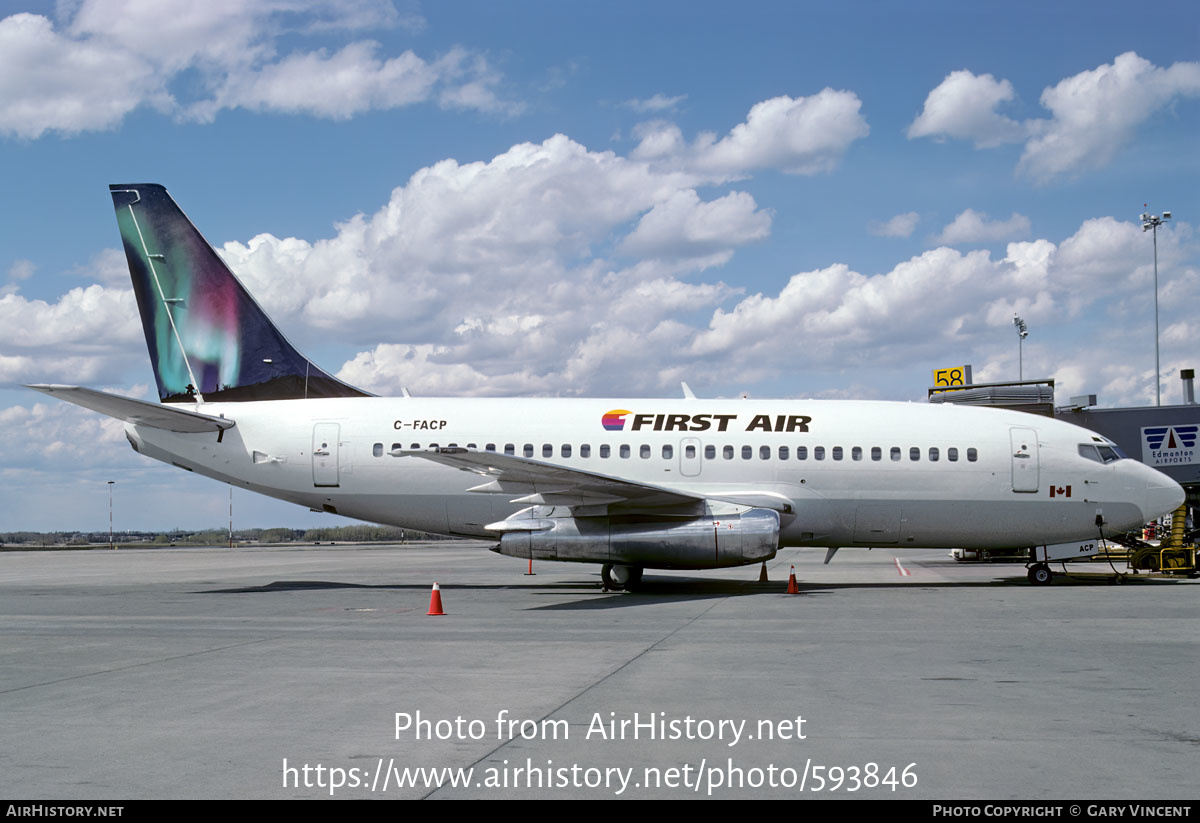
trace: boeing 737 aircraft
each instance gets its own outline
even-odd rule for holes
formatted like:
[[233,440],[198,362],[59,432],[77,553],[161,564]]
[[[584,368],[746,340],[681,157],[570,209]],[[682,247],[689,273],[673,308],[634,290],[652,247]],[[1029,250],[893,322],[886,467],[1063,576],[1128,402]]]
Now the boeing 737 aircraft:
[[[948,405],[832,400],[726,400],[676,399],[508,399],[377,397],[348,385],[314,365],[288,342],[160,185],[127,184],[110,186],[160,397],[159,405],[79,387],[38,385],[31,388],[122,420],[131,446],[140,454],[247,489],[327,512],[435,533],[491,540],[496,550],[508,556],[601,564],[606,586],[636,588],[644,569],[707,569],[745,565],[771,558],[782,547],[844,547],[1040,547],[1039,560],[1092,551],[1100,533],[1128,531],[1180,505],[1185,493],[1173,479],[1121,454],[1115,443],[1075,425],[1019,412]],[[1050,568],[1040,561],[1030,568],[1031,581],[1049,582]]]

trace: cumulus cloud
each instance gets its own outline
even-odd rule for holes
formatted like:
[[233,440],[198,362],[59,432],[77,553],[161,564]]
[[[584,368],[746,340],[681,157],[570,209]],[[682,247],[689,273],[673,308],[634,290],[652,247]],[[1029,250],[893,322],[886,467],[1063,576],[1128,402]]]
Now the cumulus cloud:
[[[1006,331],[1014,312],[1020,313],[1034,329],[1057,330],[1070,320],[1081,319],[1104,299],[1116,296],[1108,305],[1129,305],[1144,291],[1144,244],[1136,243],[1137,226],[1104,217],[1087,221],[1059,246],[1046,239],[1008,243],[1004,257],[995,260],[986,249],[964,253],[946,247],[930,250],[881,274],[865,275],[840,264],[791,276],[775,294],[761,293],[747,296],[731,308],[716,308],[706,329],[696,329],[683,355],[705,363],[708,374],[730,381],[759,381],[783,370],[835,370],[867,365],[876,368],[980,351],[995,370],[976,372],[980,380],[1015,377],[1015,351],[1010,375],[1006,357],[994,357],[996,336]],[[1130,361],[1116,337],[1102,344],[1092,336],[1045,347],[1045,375],[1067,363],[1085,364],[1061,388],[1078,392],[1102,383],[1111,403],[1142,396],[1149,373],[1122,388],[1118,377],[1142,374],[1136,369],[1117,369]],[[1172,284],[1190,282],[1190,267],[1172,275]],[[1172,238],[1171,258],[1178,261],[1181,250]],[[1093,354],[1098,347],[1106,350],[1103,356]],[[1191,300],[1200,297],[1192,287]]]
[[74,39],[55,32],[50,21],[43,16],[23,13],[0,19],[0,133],[33,139],[52,129],[69,134],[114,127],[132,110],[145,103],[166,109],[169,99],[152,65],[127,50],[115,50],[93,40]]
[[630,255],[644,257],[684,257],[691,258],[716,256],[715,262],[726,263],[736,246],[765,238],[769,233],[771,216],[759,210],[752,196],[744,192],[731,192],[725,196],[709,202],[702,202],[694,189],[674,193],[670,198],[658,203],[641,218],[636,228],[621,244],[621,252]]
[[29,279],[36,269],[36,265],[31,261],[27,259],[20,259],[15,261],[10,267],[8,271],[8,276],[10,280],[15,281]]
[[[448,159],[418,171],[374,211],[349,218],[323,240],[256,234],[247,241],[212,241],[262,305],[297,342],[335,339],[353,353],[323,365],[351,383],[385,394],[409,385],[418,394],[616,394],[673,392],[680,378],[746,388],[798,372],[828,372],[864,366],[898,369],[923,360],[983,352],[976,362],[987,364],[999,336],[1007,341],[1014,311],[1038,330],[1077,323],[1118,322],[1128,327],[1144,322],[1153,261],[1140,226],[1108,217],[1088,219],[1067,239],[1012,239],[1031,232],[1018,216],[997,222],[968,210],[951,224],[960,237],[1010,239],[1002,252],[937,247],[880,273],[860,272],[842,262],[798,272],[750,295],[723,282],[713,270],[770,233],[772,215],[743,190],[709,194],[714,173],[585,147],[562,134],[537,143],[519,143],[489,160],[466,163]],[[70,290],[56,300],[31,300],[14,281],[0,297],[0,323],[31,331],[0,341],[0,382],[116,382],[130,363],[146,364],[136,310],[117,250],[95,256],[90,275],[104,283]],[[1163,293],[1181,308],[1200,298],[1190,227],[1179,221],[1159,233]],[[1087,336],[1057,350],[1068,361]],[[1166,307],[1164,328],[1184,321]]]
[[1200,62],[1178,62],[1167,68],[1157,67],[1131,51],[1117,57],[1113,62],[1065,79],[1042,93],[1040,103],[1054,115],[1049,121],[1039,121],[1039,134],[1027,143],[1018,167],[1023,173],[1040,180],[1090,167],[1100,167],[1110,162],[1116,152],[1131,141],[1138,126],[1155,113],[1179,98],[1200,96]]
[[[1138,305],[1134,296],[1144,293],[1151,262],[1139,226],[1108,217],[1089,219],[1063,240],[1030,239],[1030,222],[1020,214],[998,221],[968,209],[945,229],[947,243],[1008,242],[999,258],[987,250],[932,249],[881,274],[860,273],[841,263],[792,275],[773,289],[746,296],[704,272],[770,233],[771,217],[744,191],[703,198],[704,172],[590,149],[560,134],[539,144],[520,144],[484,163],[445,161],[419,171],[377,211],[346,221],[332,238],[316,241],[260,235],[245,243],[226,243],[221,249],[269,311],[309,329],[337,330],[341,339],[364,344],[338,376],[375,391],[391,393],[406,385],[423,394],[601,394],[663,391],[701,371],[711,382],[745,386],[799,369],[825,371],[864,365],[893,366],[994,345],[994,336],[1006,334],[1014,311],[1036,326],[1074,322],[1098,303]],[[1200,281],[1178,264],[1188,253],[1180,239],[1188,230],[1180,223],[1159,236],[1165,290],[1194,302]],[[897,231],[916,215],[898,215]]]
[[1009,143],[1025,143],[1017,170],[1039,182],[1109,164],[1116,152],[1130,142],[1140,124],[1178,99],[1200,96],[1200,62],[1178,62],[1167,68],[1157,67],[1132,51],[1092,70],[1083,71],[1043,90],[1039,101],[1052,117],[1014,120],[998,112],[997,108],[1016,99],[1012,84],[988,74],[976,75],[966,70],[952,72],[927,97],[923,111],[908,128],[908,138],[928,137],[972,140],[977,148],[990,148]]
[[301,38],[398,26],[419,27],[419,18],[399,15],[388,0],[358,0],[341,4],[325,0],[213,0],[203,3],[156,2],[152,0],[82,0],[61,6],[65,22],[57,28],[46,16],[24,13],[0,19],[0,134],[34,139],[51,130],[66,134],[114,128],[134,109],[146,105],[180,116],[209,121],[223,109],[240,107],[256,111],[278,111],[341,119],[372,109],[387,109],[428,101],[443,107],[509,114],[520,111],[520,104],[503,100],[496,91],[502,79],[482,55],[458,47],[437,59],[425,60],[408,51],[394,57],[380,56],[378,42],[357,40],[335,51],[297,49],[281,56],[278,49],[284,37]]
[[976,75],[966,69],[950,73],[927,97],[922,112],[909,127],[907,134],[910,139],[927,136],[942,140],[946,137],[973,140],[977,148],[992,147],[1025,139],[1026,129],[1021,124],[995,111],[998,105],[1012,101],[1016,97],[1012,85],[1008,80],[998,80],[990,74]]
[[624,101],[621,106],[639,113],[660,112],[673,110],[686,99],[688,95],[681,95],[670,97],[658,93],[647,99],[641,99],[635,98]]
[[94,284],[73,288],[54,302],[26,298],[16,289],[0,295],[0,327],[9,330],[0,343],[0,386],[34,382],[92,383],[116,380],[122,376],[131,355],[144,340],[132,288],[116,289]]
[[291,55],[257,71],[230,75],[213,100],[192,107],[193,114],[202,119],[210,119],[220,109],[240,107],[252,110],[269,110],[294,113],[308,113],[333,119],[346,119],[374,108],[391,108],[407,105],[427,99],[437,79],[437,71],[410,51],[386,61],[377,58],[378,42],[362,41],[350,44],[332,55],[322,51]]
[[691,144],[687,143],[678,127],[665,121],[642,124],[636,132],[641,141],[630,156],[671,168],[686,169],[718,180],[741,176],[758,169],[773,168],[794,174],[810,175],[832,170],[853,141],[868,136],[869,127],[860,112],[861,102],[854,93],[826,88],[813,96],[794,98],[785,95],[760,102],[752,107],[746,119],[718,141],[716,133],[702,132]]
[[903,238],[911,236],[921,218],[915,211],[897,215],[884,222],[872,221],[867,228],[871,234],[882,237]]
[[944,227],[937,237],[936,242],[952,245],[971,243],[990,243],[1027,237],[1031,231],[1031,223],[1028,217],[1015,213],[1007,220],[989,220],[987,215],[968,208],[959,214],[951,223]]

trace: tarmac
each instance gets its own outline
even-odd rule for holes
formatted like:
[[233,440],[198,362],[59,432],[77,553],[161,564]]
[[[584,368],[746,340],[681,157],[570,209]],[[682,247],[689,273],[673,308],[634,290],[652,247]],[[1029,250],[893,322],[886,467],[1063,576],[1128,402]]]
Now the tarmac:
[[[955,562],[943,550],[843,550],[826,566],[822,550],[781,551],[761,584],[756,566],[697,573],[647,571],[642,593],[602,593],[597,566],[538,562],[526,577],[526,561],[497,556],[478,543],[441,542],[402,545],[217,549],[138,549],[0,553],[0,797],[44,799],[239,798],[915,798],[945,800],[1196,799],[1200,620],[1197,581],[1134,579],[1122,587],[1094,578],[1029,586],[1023,565]],[[439,582],[446,615],[427,616],[432,582]],[[799,594],[784,593],[791,564],[799,579]]]

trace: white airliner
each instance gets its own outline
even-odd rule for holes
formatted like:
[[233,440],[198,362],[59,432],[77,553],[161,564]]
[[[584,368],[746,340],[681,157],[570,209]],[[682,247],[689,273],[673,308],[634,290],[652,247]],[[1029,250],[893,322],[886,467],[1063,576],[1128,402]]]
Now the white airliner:
[[[256,492],[340,515],[447,535],[490,539],[502,555],[602,564],[603,581],[611,588],[635,588],[644,569],[706,569],[744,565],[771,558],[782,547],[841,547],[1041,548],[1038,559],[1092,551],[1100,534],[1127,531],[1178,507],[1184,490],[1167,476],[1125,456],[1108,439],[1074,425],[1026,413],[948,405],[832,400],[731,400],[671,399],[568,399],[380,398],[351,387],[320,369],[291,346],[160,185],[128,184],[110,186],[160,395],[160,405],[78,387],[37,385],[31,388],[125,421],[126,437],[138,453]],[[1049,582],[1050,569],[1040,561],[1029,569],[1032,582]]]

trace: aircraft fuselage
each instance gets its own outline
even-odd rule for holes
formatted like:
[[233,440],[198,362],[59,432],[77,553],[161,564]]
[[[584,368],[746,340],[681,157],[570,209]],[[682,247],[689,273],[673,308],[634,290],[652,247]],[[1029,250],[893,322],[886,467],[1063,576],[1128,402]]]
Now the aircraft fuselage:
[[433,399],[407,398],[341,398],[179,405],[237,421],[224,433],[181,434],[127,423],[128,436],[142,454],[271,496],[359,519],[449,535],[497,539],[486,527],[527,507],[510,493],[467,491],[487,480],[469,472],[393,451],[454,447],[489,451],[719,499],[740,499],[779,511],[779,546],[850,546],[1014,548],[1095,538],[1100,514],[1106,533],[1132,529],[1170,508],[1179,487],[1158,472],[1128,458],[1105,464],[1080,455],[1079,446],[1101,442],[1095,433],[1053,419],[1017,412],[930,404],[828,400]]

